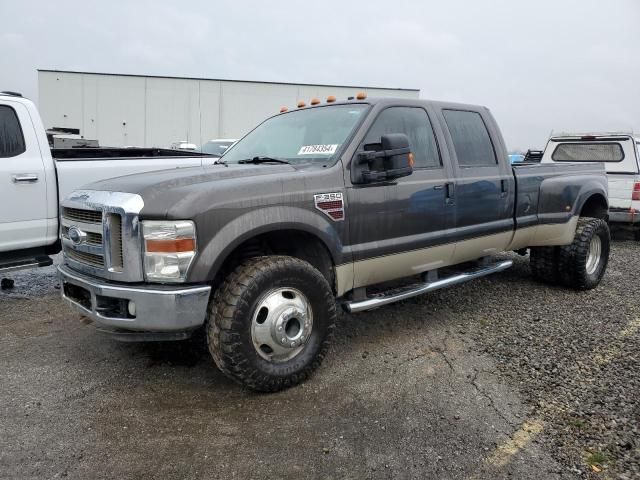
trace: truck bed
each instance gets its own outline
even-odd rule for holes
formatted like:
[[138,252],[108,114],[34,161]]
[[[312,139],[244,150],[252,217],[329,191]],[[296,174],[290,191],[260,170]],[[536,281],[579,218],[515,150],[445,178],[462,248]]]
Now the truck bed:
[[79,148],[51,148],[51,155],[56,161],[93,160],[107,159],[111,160],[136,158],[179,157],[211,157],[211,155],[204,153],[189,151],[159,148],[150,148],[134,147],[128,148],[106,147],[93,148],[89,147],[83,147]]
[[51,154],[55,162],[58,181],[58,193],[60,201],[72,191],[84,185],[109,178],[152,171],[212,165],[218,157],[196,152],[156,148],[90,148],[81,148],[51,149]]
[[[604,168],[601,163],[566,163],[521,163],[512,165],[516,186],[515,228],[521,228],[540,223],[553,223],[566,221],[568,217],[574,215],[573,208],[567,209],[568,205],[573,207],[575,202],[580,199],[580,189],[586,187],[589,182],[594,182],[594,175],[600,175],[602,183],[606,184],[606,176]],[[544,203],[540,203],[541,193],[543,193]],[[568,181],[568,177],[572,177],[572,181]]]

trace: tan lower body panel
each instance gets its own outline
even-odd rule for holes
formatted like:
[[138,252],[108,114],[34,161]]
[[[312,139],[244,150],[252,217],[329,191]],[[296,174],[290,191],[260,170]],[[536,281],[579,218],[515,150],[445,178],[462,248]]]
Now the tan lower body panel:
[[459,242],[357,261],[353,263],[336,266],[336,286],[338,297],[352,289],[419,274],[423,272],[458,264],[505,251],[534,246],[569,245],[573,240],[579,216],[574,216],[568,223],[538,225],[521,229],[466,240]]
[[521,248],[539,246],[559,246],[571,244],[574,238],[579,216],[573,216],[568,222],[559,224],[548,224],[536,225],[516,230],[512,240],[505,250],[516,250]]

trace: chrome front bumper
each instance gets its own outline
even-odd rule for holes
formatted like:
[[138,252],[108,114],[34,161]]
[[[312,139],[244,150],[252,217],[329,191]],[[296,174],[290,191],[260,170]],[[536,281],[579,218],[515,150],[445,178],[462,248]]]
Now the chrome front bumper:
[[[179,287],[160,285],[129,286],[118,283],[105,281],[77,273],[64,265],[59,265],[58,270],[60,276],[62,297],[76,310],[95,321],[98,325],[114,330],[126,330],[138,332],[175,332],[192,330],[204,324],[211,286],[187,286]],[[130,306],[131,301],[136,307]]]

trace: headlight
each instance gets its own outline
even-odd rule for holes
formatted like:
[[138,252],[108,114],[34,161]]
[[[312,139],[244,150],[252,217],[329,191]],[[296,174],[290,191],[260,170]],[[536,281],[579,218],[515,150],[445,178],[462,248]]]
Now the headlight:
[[150,281],[184,282],[190,265],[196,253],[196,235],[195,226],[192,221],[142,221],[142,227],[144,242],[144,262],[145,278]]

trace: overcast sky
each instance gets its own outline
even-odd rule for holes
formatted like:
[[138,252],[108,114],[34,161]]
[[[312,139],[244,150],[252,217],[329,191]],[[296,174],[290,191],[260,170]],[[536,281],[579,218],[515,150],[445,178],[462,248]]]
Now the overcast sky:
[[544,146],[550,131],[640,130],[640,0],[595,0],[413,1],[389,0],[304,2],[271,0],[267,2],[162,0],[146,1],[30,1],[0,0],[0,90],[17,90],[37,101],[37,68],[102,72],[312,83],[420,88],[422,98],[476,103],[488,106],[497,118],[510,149]]

